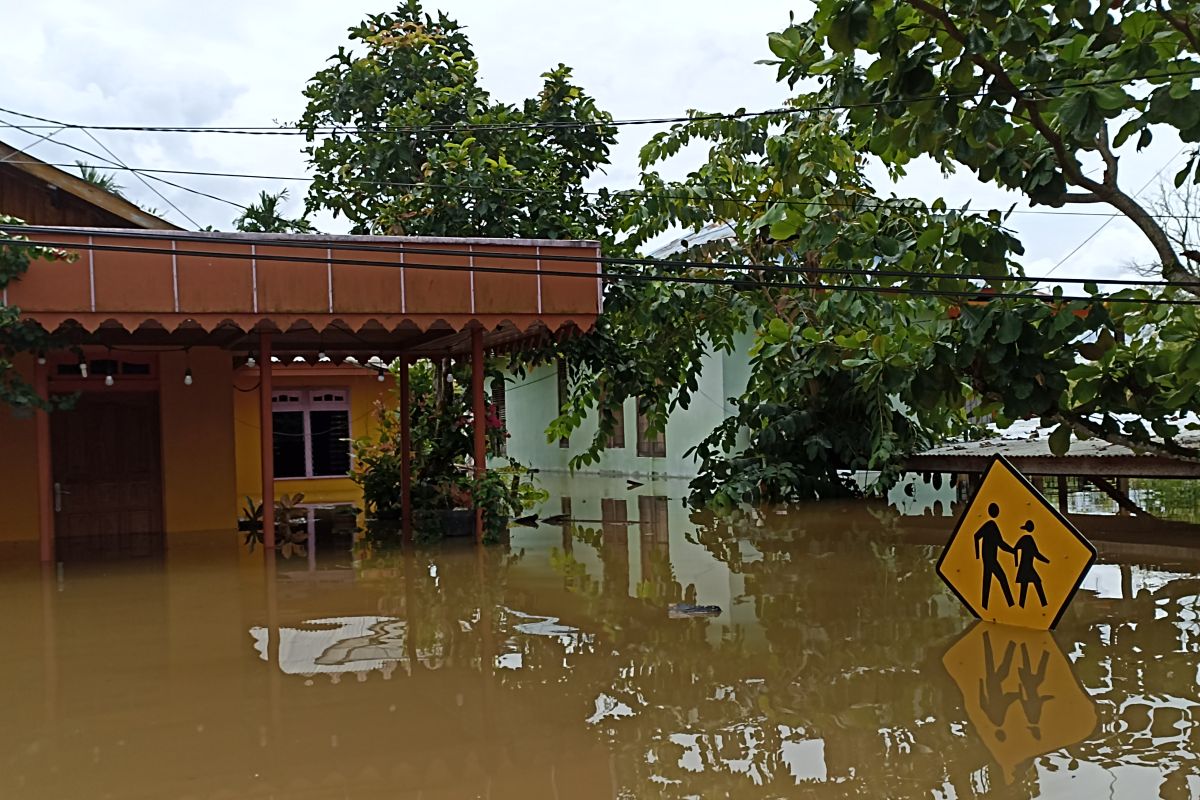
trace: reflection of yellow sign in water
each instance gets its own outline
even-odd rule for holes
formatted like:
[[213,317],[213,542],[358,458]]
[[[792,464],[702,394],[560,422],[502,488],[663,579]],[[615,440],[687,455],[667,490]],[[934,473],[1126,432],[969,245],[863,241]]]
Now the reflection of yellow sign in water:
[[996,455],[985,474],[981,486],[961,516],[937,565],[937,572],[969,609],[982,620],[1036,629],[1054,628],[1097,554],[1093,546],[1004,458]]
[[1011,783],[1019,765],[1040,755],[1077,743],[1090,735],[1097,723],[1095,708],[1073,673],[1070,665],[1050,633],[977,622],[966,634],[953,644],[943,657],[944,666],[962,693],[966,711],[976,731],[1002,769],[1006,783]]

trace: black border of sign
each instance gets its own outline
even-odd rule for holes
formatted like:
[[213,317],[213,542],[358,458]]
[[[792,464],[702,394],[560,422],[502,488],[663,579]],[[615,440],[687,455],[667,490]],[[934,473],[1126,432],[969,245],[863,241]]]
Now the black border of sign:
[[998,465],[1006,469],[1072,534],[1090,552],[1091,556],[1049,627],[1049,630],[1054,630],[1077,592],[1083,580],[1097,559],[1097,551],[1090,541],[1055,507],[1032,485],[1028,479],[1003,456],[997,453],[992,458],[980,481],[979,485],[965,506],[954,526],[935,568],[937,574],[976,619],[982,620],[971,603],[967,601],[941,570],[950,544],[958,534],[968,511],[973,505],[989,474]]

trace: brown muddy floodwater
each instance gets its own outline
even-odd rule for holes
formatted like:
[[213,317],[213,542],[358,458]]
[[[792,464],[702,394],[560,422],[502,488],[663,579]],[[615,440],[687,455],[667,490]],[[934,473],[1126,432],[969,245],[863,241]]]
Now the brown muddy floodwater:
[[[0,574],[0,798],[202,798],[1025,797],[1200,797],[1198,710],[1200,555],[1178,545],[1107,546],[1053,635],[976,624],[935,577],[934,563],[953,521],[945,517],[902,518],[882,505],[822,505],[724,520],[687,514],[674,485],[629,488],[613,481],[553,502],[586,523],[515,530],[508,548],[439,547],[406,554],[360,544],[353,549],[319,531],[315,557],[278,558],[271,569],[227,533],[175,538],[163,559],[66,564],[43,573],[25,554],[4,552]],[[672,618],[667,607],[683,599],[722,607],[712,618]]]

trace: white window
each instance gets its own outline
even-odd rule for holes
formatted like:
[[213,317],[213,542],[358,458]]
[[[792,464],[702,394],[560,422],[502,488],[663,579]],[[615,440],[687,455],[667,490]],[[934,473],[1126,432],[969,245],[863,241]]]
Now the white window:
[[348,391],[344,389],[288,389],[275,390],[272,397],[275,476],[281,478],[337,477],[348,475],[350,468],[350,409]]

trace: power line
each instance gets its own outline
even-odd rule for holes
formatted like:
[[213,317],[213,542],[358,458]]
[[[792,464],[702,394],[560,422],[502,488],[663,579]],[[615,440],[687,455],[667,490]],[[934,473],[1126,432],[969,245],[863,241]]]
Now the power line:
[[[869,276],[917,279],[959,279],[992,282],[1097,284],[1163,288],[1200,288],[1200,281],[1169,281],[1153,279],[1117,279],[1109,280],[1086,277],[1049,278],[1044,276],[990,276],[969,272],[927,272],[896,270],[867,270],[832,267],[782,266],[776,263],[765,264],[713,261],[679,260],[634,256],[580,256],[542,254],[540,261],[575,263],[590,265],[641,266],[691,270],[800,272],[841,276]],[[409,245],[405,240],[368,243],[345,237],[314,235],[292,235],[266,234],[263,240],[276,247],[298,249],[324,248],[378,254],[462,257],[464,250],[424,245],[420,241]],[[213,233],[173,233],[172,240],[203,244],[247,244],[253,237]],[[0,230],[11,233],[78,234],[80,229],[60,226],[0,225]],[[487,250],[485,245],[473,245],[465,252],[476,258],[528,261],[527,254]],[[107,230],[104,235],[116,238],[145,239],[144,233],[120,230]],[[392,265],[375,262],[353,262],[324,258],[320,262],[399,267],[410,263],[405,261]],[[301,257],[301,262],[310,263],[314,259]],[[579,276],[578,272],[567,272],[565,276]],[[541,270],[542,275],[552,275],[551,271]],[[528,274],[523,270],[517,270],[515,274]],[[63,245],[69,249],[78,245]]]
[[[28,151],[42,142],[51,140],[57,135],[67,129],[64,127],[60,127],[48,133],[40,136],[33,142],[27,145],[24,149],[16,149],[11,153],[0,159],[0,163],[26,164],[30,162],[12,161],[16,156],[23,155],[29,155]],[[33,135],[32,131],[26,131],[31,135]]]
[[[878,108],[898,102],[912,103],[933,100],[967,99],[986,96],[990,90],[984,85],[974,92],[940,93],[913,96],[887,101],[867,101],[856,103],[830,103],[799,107],[783,107],[763,110],[639,118],[587,120],[543,120],[520,123],[453,123],[426,125],[383,125],[360,128],[355,125],[314,126],[311,132],[327,134],[360,132],[365,129],[374,132],[443,132],[489,130],[512,130],[610,127],[725,121],[868,108]],[[267,126],[178,126],[156,125],[83,125],[20,112],[0,107],[0,111],[48,124],[95,130],[180,133],[206,133],[260,135],[309,135],[310,130],[297,125]],[[1200,69],[1150,72],[1116,78],[1035,83],[1021,87],[1021,91],[1060,91],[1068,89],[1118,84],[1129,84],[1141,80],[1172,79],[1200,74]]]
[[[203,227],[173,202],[154,187],[136,170],[129,171],[146,187],[197,228]],[[129,170],[128,166],[90,130],[84,129],[84,133],[111,156],[113,160],[123,168]]]
[[[247,206],[150,174],[146,177],[172,187],[224,203],[246,211]],[[64,147],[105,163],[107,169],[137,171],[96,153],[66,142],[55,141],[54,144]],[[35,135],[34,131],[26,127],[17,125],[10,122],[0,121],[1,125],[19,130],[29,135]],[[59,167],[76,165],[44,162],[23,162],[13,161],[14,164],[27,163],[39,163]]]
[[[1046,274],[1050,275],[1069,260],[1098,235],[1117,217],[1122,215],[1114,215],[1098,226],[1095,230],[1055,264]],[[1151,185],[1166,169],[1172,163],[1188,148],[1186,144],[1166,162],[1158,170],[1143,186],[1133,194],[1135,199]],[[1176,217],[1190,219],[1195,217],[1190,216],[1186,217]]]
[[[626,196],[681,200],[712,200],[749,205],[754,204],[804,207],[809,206],[836,208],[863,208],[862,204],[849,201],[843,202],[781,198],[745,200],[728,196],[714,195],[706,189],[705,196],[687,193],[683,194],[636,189],[581,190],[575,194],[614,198]],[[123,169],[153,178],[158,174],[187,175],[191,176],[269,181],[311,182],[316,179],[311,177],[136,167],[114,167],[105,167],[114,170]],[[990,213],[1056,216],[1100,217],[1111,219],[1123,217],[1120,213],[1079,211],[1070,209],[1004,209],[961,207],[953,210],[958,212],[984,214]],[[344,180],[350,183],[373,186],[402,187],[417,189],[452,189],[466,195],[479,190],[460,185],[428,182],[385,181],[352,178]],[[531,187],[488,186],[483,191],[528,195],[561,195],[561,191]],[[878,202],[878,207],[898,206],[909,201],[901,199],[894,202],[888,199],[863,196],[862,203]],[[1200,219],[1200,215],[1180,214],[1150,214],[1151,217],[1162,219]],[[205,195],[243,209],[246,207],[223,198]],[[72,166],[67,164],[49,163],[50,166]],[[10,125],[0,121],[0,125]]]
[[[73,250],[169,255],[273,262],[336,265],[452,272],[574,278],[615,282],[655,282],[728,286],[739,291],[780,288],[966,298],[980,300],[1013,299],[1065,302],[1098,302],[1094,297],[1066,295],[1048,296],[1028,292],[996,291],[978,287],[966,289],[937,289],[922,287],[783,281],[756,281],[745,278],[720,278],[678,275],[648,275],[639,273],[585,272],[543,269],[535,272],[525,269],[479,266],[435,264],[407,260],[393,264],[367,260],[241,253],[56,241],[35,241],[8,240],[3,243],[8,246],[51,247]],[[1115,301],[1151,305],[1189,306],[1200,305],[1200,299],[1150,298],[1114,298]],[[647,259],[611,259],[603,257],[550,256],[543,261],[581,261],[598,265],[606,262],[655,261]],[[807,270],[798,267],[787,271],[867,277],[881,276],[879,271],[819,269]],[[247,243],[247,238],[223,240],[219,237],[171,236],[175,241]],[[272,239],[259,239],[273,246],[313,247],[321,244]],[[952,274],[924,273],[901,273],[905,278],[954,279]],[[463,250],[437,250],[430,248],[412,248],[417,252],[458,256],[468,255]],[[0,225],[0,232],[39,232],[36,227]],[[739,270],[779,270],[778,265],[730,265]],[[473,252],[469,255],[497,258],[529,258],[516,254]],[[1021,278],[990,279],[985,276],[972,276],[976,281],[1003,280],[1007,282],[1031,282]],[[1112,281],[1107,283],[1164,285],[1164,282]],[[687,262],[656,261],[658,265],[679,267]],[[145,238],[145,231],[133,231],[129,237]],[[1165,284],[1173,287],[1192,286],[1191,282]],[[77,229],[56,229],[63,233],[79,234]],[[357,249],[341,243],[330,243],[341,249]],[[398,250],[366,247],[376,253]],[[1089,279],[1069,279],[1090,283],[1102,283]],[[126,235],[107,231],[105,235]]]

